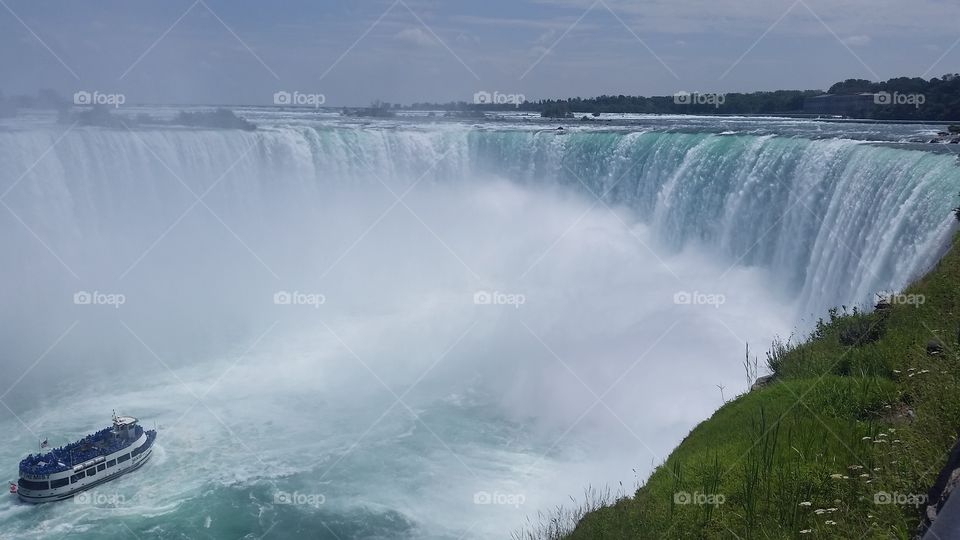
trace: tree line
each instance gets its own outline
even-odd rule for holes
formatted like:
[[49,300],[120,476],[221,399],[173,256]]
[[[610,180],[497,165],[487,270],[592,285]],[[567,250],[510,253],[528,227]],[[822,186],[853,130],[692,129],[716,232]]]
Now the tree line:
[[[577,97],[528,101],[518,105],[510,104],[451,102],[443,104],[417,103],[405,108],[416,110],[476,111],[507,111],[516,110],[540,113],[543,117],[558,118],[569,118],[583,114],[589,117],[603,113],[690,114],[803,115],[805,99],[825,94],[820,90],[777,90],[745,93],[705,94],[713,99],[691,99],[683,95],[659,96],[604,95],[590,98]],[[832,85],[826,93],[832,95],[881,94],[876,103],[864,113],[864,118],[880,120],[926,120],[947,121],[960,120],[960,74],[952,73],[927,80],[919,77],[900,77],[878,82],[861,79],[849,79]]]

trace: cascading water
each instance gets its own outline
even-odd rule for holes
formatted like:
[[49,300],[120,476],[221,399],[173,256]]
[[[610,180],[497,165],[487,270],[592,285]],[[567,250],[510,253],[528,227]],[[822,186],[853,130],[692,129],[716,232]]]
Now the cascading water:
[[658,239],[674,250],[692,242],[706,245],[730,263],[768,267],[786,292],[799,296],[802,314],[815,314],[840,303],[855,305],[869,303],[880,290],[900,287],[938,258],[951,228],[949,210],[958,175],[956,156],[888,148],[850,140],[660,133],[586,133],[562,137],[514,133],[497,135],[477,134],[471,139],[472,154],[494,163],[506,163],[507,176],[559,181],[635,209],[640,220],[651,224]]
[[[255,211],[264,191],[284,190],[294,197],[316,196],[329,184],[404,178],[430,182],[458,182],[484,172],[524,183],[560,184],[603,197],[608,204],[621,204],[635,211],[638,219],[651,225],[664,248],[679,249],[690,243],[703,243],[732,263],[770,268],[787,292],[800,296],[803,313],[817,313],[837,303],[863,304],[878,290],[901,286],[936,259],[950,229],[949,210],[958,173],[954,156],[884,147],[851,140],[716,135],[707,133],[576,133],[564,137],[551,132],[458,130],[426,131],[320,129],[307,127],[266,129],[259,132],[137,132],[78,130],[57,144],[50,159],[41,160],[26,176],[28,209],[50,231],[70,230],[81,234],[104,216],[149,213],[164,205],[164,197],[191,202],[191,195],[176,182],[178,175],[195,191],[205,189],[204,182],[220,177],[245,152],[242,166],[254,184],[230,186],[233,201]],[[58,133],[3,133],[0,162],[9,175],[27,169],[36,153],[53,145]],[[145,188],[159,197],[152,205],[129,205],[130,197],[142,197]]]
[[[642,476],[698,421],[718,405],[717,386],[741,388],[743,341],[761,350],[772,335],[804,328],[830,305],[868,304],[876,291],[901,287],[936,260],[952,233],[954,196],[960,175],[954,156],[845,139],[671,131],[582,130],[565,134],[516,126],[412,125],[367,127],[263,121],[257,131],[81,128],[22,126],[0,131],[0,179],[4,266],[2,337],[21,419],[2,418],[12,437],[0,455],[10,465],[29,451],[37,429],[69,439],[116,406],[162,425],[154,468],[110,487],[119,504],[28,508],[2,503],[0,534],[99,534],[108,514],[113,520],[106,534],[241,534],[251,531],[355,537],[496,537],[590,483],[627,481],[632,467]],[[122,306],[76,305],[71,299],[79,290],[124,294]],[[723,297],[721,305],[677,305],[675,294],[694,292]],[[324,301],[286,306],[273,300],[279,292]],[[474,303],[478,291],[509,302]],[[307,504],[290,504],[276,493],[301,495]]]

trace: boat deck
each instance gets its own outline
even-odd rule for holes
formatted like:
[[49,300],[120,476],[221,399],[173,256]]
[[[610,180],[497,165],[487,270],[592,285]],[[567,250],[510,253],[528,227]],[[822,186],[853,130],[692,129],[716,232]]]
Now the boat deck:
[[130,439],[123,439],[116,436],[112,427],[105,428],[78,441],[52,450],[44,454],[33,454],[20,461],[20,473],[36,475],[52,474],[70,469],[75,466],[100,456],[116,452],[128,446],[141,436],[143,429],[136,425],[134,437]]

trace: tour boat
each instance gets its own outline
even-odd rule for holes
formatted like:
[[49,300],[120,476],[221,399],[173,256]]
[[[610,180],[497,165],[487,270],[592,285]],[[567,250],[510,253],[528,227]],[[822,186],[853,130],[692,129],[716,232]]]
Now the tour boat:
[[19,467],[19,480],[16,485],[11,484],[10,492],[17,494],[23,502],[40,503],[66,499],[82,491],[104,483],[139,468],[149,459],[156,436],[156,430],[143,430],[136,418],[128,416],[118,416],[114,412],[111,426],[89,435],[78,441],[45,453],[31,454],[21,461]]

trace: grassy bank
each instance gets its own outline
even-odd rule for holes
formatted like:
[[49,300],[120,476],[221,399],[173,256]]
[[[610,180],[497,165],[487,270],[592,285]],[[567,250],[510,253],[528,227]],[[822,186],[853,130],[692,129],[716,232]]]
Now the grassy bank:
[[[767,360],[777,377],[769,384],[731,400],[693,430],[632,497],[620,499],[584,515],[568,539],[701,538],[907,538],[914,534],[924,507],[924,497],[939,472],[960,428],[960,356],[957,344],[960,321],[960,235],[939,264],[886,307],[866,314],[835,311],[819,324],[811,339],[799,345],[774,344]],[[943,352],[930,354],[931,341],[939,343]]]

